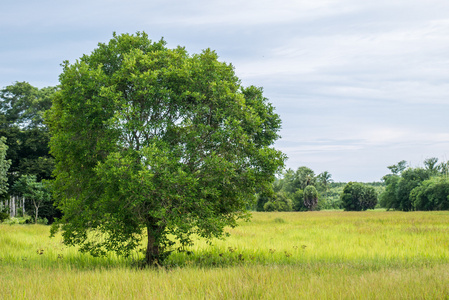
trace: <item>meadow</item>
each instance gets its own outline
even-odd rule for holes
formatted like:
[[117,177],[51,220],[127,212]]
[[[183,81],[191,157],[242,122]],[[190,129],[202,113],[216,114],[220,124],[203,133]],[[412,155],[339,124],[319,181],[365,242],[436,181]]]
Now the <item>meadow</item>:
[[376,211],[360,212],[322,211],[318,212],[253,213],[252,222],[242,222],[239,227],[228,230],[231,236],[225,240],[214,240],[211,245],[199,239],[193,247],[181,253],[175,252],[168,258],[165,267],[145,269],[133,267],[142,256],[140,252],[133,253],[129,258],[118,258],[113,255],[103,258],[95,258],[64,246],[59,237],[49,239],[49,226],[39,225],[10,225],[0,224],[0,298],[5,299],[449,299],[449,212],[396,212]]

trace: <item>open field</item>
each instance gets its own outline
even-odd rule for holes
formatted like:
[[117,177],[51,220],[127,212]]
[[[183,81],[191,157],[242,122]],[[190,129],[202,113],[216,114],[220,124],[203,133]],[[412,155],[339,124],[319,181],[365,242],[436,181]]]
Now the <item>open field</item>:
[[126,260],[112,256],[106,258],[94,258],[62,245],[59,238],[49,239],[49,227],[38,225],[0,225],[0,294],[2,299],[128,299],[316,299],[322,298],[356,299],[449,299],[449,212],[350,212],[330,211],[326,212],[288,213],[254,213],[252,221],[230,230],[231,237],[224,241],[215,241],[210,246],[202,240],[190,249],[191,253],[173,253],[168,260],[168,268],[138,270],[130,266],[139,256],[138,252]]

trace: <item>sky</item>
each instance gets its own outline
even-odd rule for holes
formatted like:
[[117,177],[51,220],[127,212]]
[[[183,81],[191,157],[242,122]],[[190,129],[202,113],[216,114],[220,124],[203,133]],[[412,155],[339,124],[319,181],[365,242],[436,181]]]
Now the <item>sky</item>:
[[425,158],[436,157],[441,161],[449,160],[449,0],[367,0],[269,0],[202,0],[196,1],[164,0],[86,0],[70,1],[0,0],[0,89],[19,81],[25,81],[39,88],[57,85],[62,62],[66,60],[73,62],[84,54],[92,53],[99,42],[106,43],[112,38],[112,33],[133,33],[144,30],[152,40],[164,39],[169,47],[184,46],[189,53],[198,53],[207,48],[215,50],[222,61],[233,64],[236,74],[245,86],[253,85],[263,87],[265,95],[273,105],[283,121],[281,137],[274,146],[288,155],[285,167],[295,169],[306,165],[318,174],[327,170],[337,182],[359,181],[364,182],[380,181],[389,171],[387,167],[405,159],[412,167],[422,166]]

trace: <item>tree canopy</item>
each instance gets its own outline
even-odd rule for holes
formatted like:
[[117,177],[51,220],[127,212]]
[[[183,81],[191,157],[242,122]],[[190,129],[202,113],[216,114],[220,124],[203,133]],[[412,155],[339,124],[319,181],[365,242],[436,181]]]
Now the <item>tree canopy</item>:
[[374,188],[358,182],[348,182],[345,186],[341,195],[341,199],[343,207],[346,211],[363,211],[369,209],[374,209],[377,203],[377,194]]
[[306,186],[303,193],[304,195],[304,206],[310,210],[315,210],[316,207],[318,203],[318,193],[315,187],[311,185],[307,186]]
[[36,175],[38,180],[46,179],[50,179],[53,168],[53,158],[49,153],[49,135],[48,130],[43,121],[44,112],[51,107],[51,98],[57,88],[49,87],[39,89],[26,82],[17,82],[12,85],[6,87],[0,90],[0,135],[7,138],[6,143],[8,147],[7,158],[11,161],[11,165],[8,175],[8,180],[10,187],[22,175]]
[[431,157],[424,160],[424,168],[420,167],[413,168],[411,167],[406,168],[405,161],[398,163],[398,167],[402,163],[402,168],[388,167],[394,174],[388,174],[383,177],[386,185],[386,191],[380,195],[380,202],[381,206],[391,209],[407,211],[420,210],[445,210],[449,208],[448,171],[448,161],[438,164],[438,158]]
[[224,226],[235,226],[238,219],[250,217],[245,209],[253,204],[255,191],[269,189],[276,173],[282,169],[285,155],[272,147],[281,125],[281,120],[263,94],[262,89],[253,86],[243,87],[234,72],[233,66],[219,61],[216,53],[208,49],[199,54],[189,55],[183,47],[168,49],[164,40],[152,42],[145,33],[115,35],[107,44],[100,43],[90,55],[85,55],[73,64],[65,61],[60,79],[60,89],[56,94],[47,118],[51,134],[51,151],[56,161],[54,189],[58,206],[65,214],[60,222],[65,244],[79,245],[81,251],[87,251],[94,255],[100,255],[112,250],[119,254],[125,255],[138,246],[143,236],[147,233],[148,244],[145,260],[147,264],[160,263],[169,247],[177,240],[181,246],[190,245],[192,233],[204,238],[224,237]]
[[[28,200],[33,206],[34,220],[37,224],[39,217],[39,210],[46,203],[50,202],[51,193],[48,187],[48,182],[44,181],[38,182],[35,175],[22,175],[15,183],[13,187],[16,193]],[[52,204],[46,206],[52,207]]]

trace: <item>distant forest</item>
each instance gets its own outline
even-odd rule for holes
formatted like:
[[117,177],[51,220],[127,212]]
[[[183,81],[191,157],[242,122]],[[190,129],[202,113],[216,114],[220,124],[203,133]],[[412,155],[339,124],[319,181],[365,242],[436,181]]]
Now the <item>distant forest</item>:
[[420,210],[449,210],[449,162],[439,163],[437,158],[429,158],[423,161],[424,167],[410,167],[406,161],[401,161],[395,165],[387,166],[391,173],[384,175],[381,182],[364,183],[352,182],[346,183],[333,181],[330,173],[326,171],[315,176],[314,170],[304,166],[300,167],[295,171],[290,168],[282,173],[273,184],[273,193],[269,194],[265,193],[257,195],[257,203],[255,209],[259,211],[300,211],[338,209],[351,210],[355,211],[378,208],[384,208],[391,210],[411,211]]

